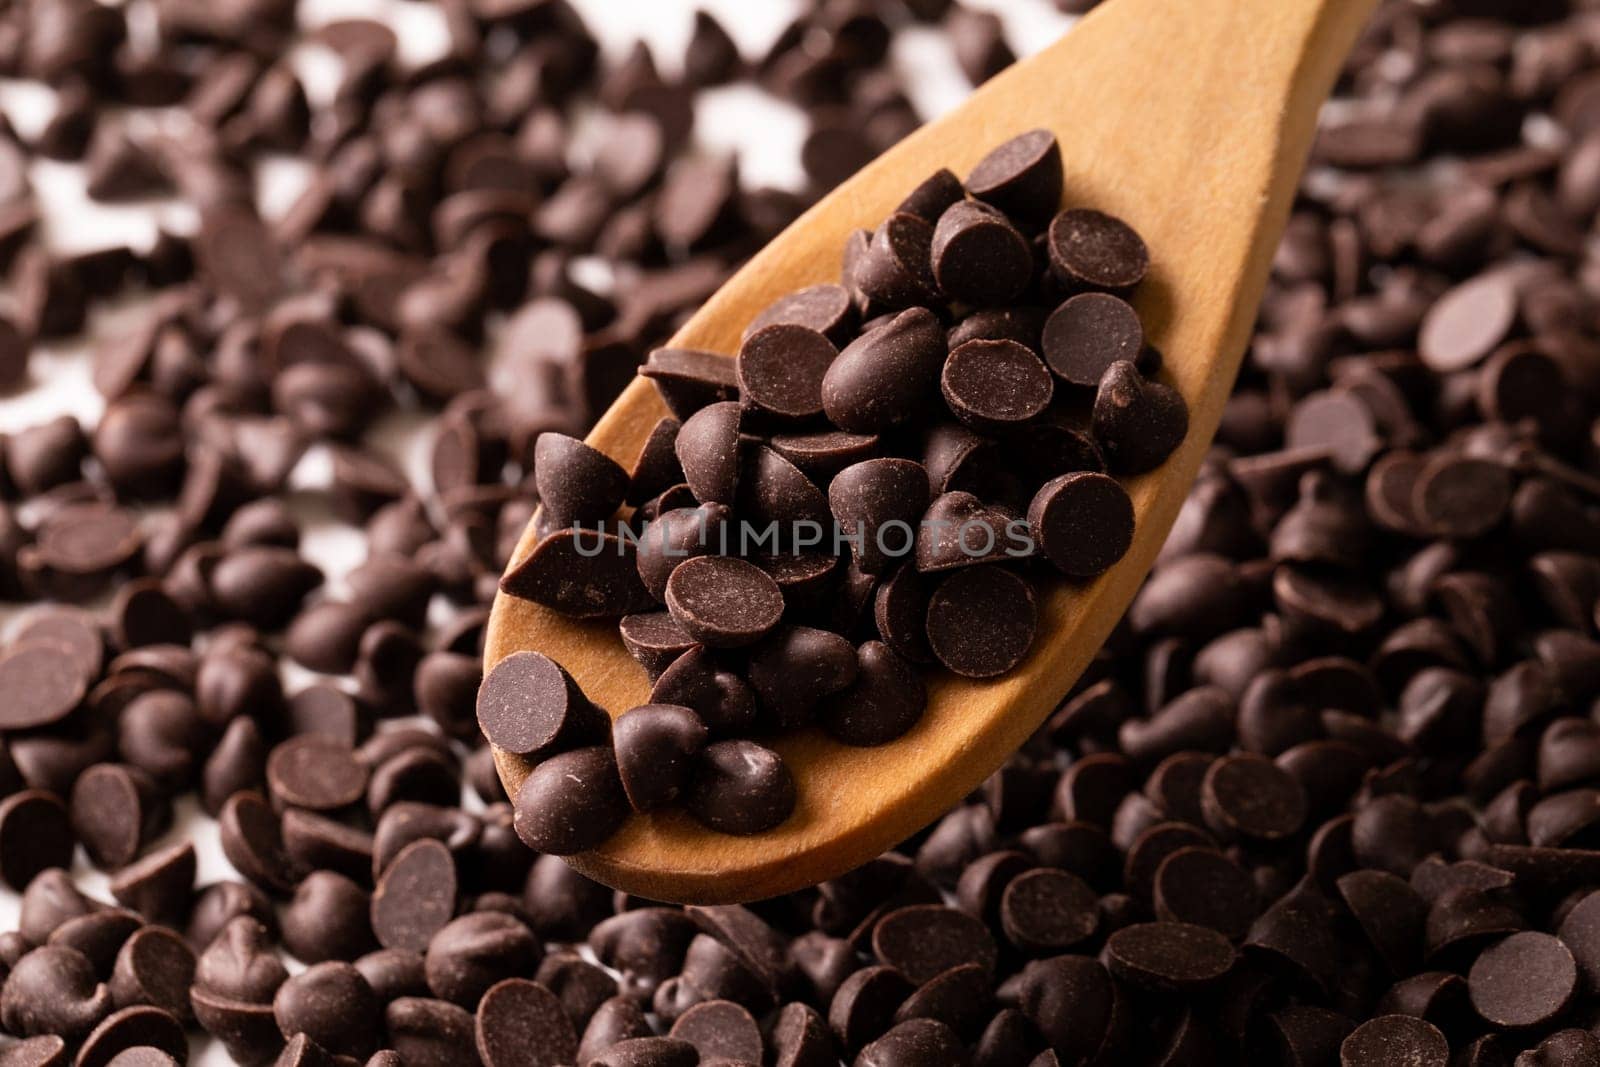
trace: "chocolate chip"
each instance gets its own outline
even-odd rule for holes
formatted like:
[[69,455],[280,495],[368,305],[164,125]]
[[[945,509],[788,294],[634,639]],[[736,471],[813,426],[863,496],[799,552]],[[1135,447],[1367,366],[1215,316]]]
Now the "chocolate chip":
[[1120,560],[1130,546],[1134,530],[1133,507],[1125,490],[1113,479],[1094,472],[1079,472],[1061,475],[1040,487],[1029,507],[1028,519],[1031,535],[1042,554],[1063,573],[1076,578],[1096,577]]
[[615,461],[583,442],[559,433],[544,433],[539,436],[535,451],[535,479],[541,504],[547,510],[547,519],[555,526],[596,523],[609,517],[620,506],[627,491],[629,476]]
[[828,631],[800,626],[782,626],[753,648],[745,671],[747,680],[766,714],[781,728],[792,729],[810,722],[818,704],[853,683],[858,673],[856,650],[842,637]]
[[1206,987],[1221,979],[1235,962],[1235,952],[1224,936],[1209,928],[1176,922],[1156,922],[1132,925],[1117,931],[1108,938],[1103,954],[1106,965],[1115,975],[1139,987],[1156,990],[1180,990]]
[[283,742],[273,748],[267,760],[266,773],[270,794],[279,805],[305,808],[315,811],[337,810],[359,800],[367,785],[366,774],[347,745],[329,736],[318,734],[306,734]]
[[284,850],[279,822],[264,798],[253,792],[239,792],[228,798],[219,815],[221,846],[225,855],[238,871],[252,882],[272,890],[287,890],[293,886],[291,861]]
[[996,565],[964,568],[944,577],[929,598],[927,617],[929,647],[941,664],[959,675],[977,678],[993,677],[1011,671],[1028,653],[1037,632],[1037,610],[1034,593],[1027,581]]
[[521,922],[509,915],[481,911],[457,918],[436,933],[430,942],[425,959],[426,981],[434,995],[472,1009],[489,989],[504,979],[532,971],[542,955],[541,945]]
[[1295,833],[1306,817],[1305,795],[1300,783],[1271,761],[1258,756],[1238,755],[1216,760],[1208,768],[1201,788],[1201,807],[1208,826],[1226,840],[1241,836],[1257,840],[1279,840]]
[[1143,473],[1159,465],[1183,441],[1188,429],[1188,407],[1180,394],[1163,384],[1144,380],[1131,362],[1119,361],[1111,365],[1100,378],[1094,404],[1093,425],[1095,438],[1111,470],[1122,475]]
[[869,330],[845,347],[829,367],[822,382],[823,407],[829,419],[839,428],[851,433],[876,434],[914,420],[924,415],[926,399],[935,391],[946,353],[943,331],[936,317],[924,308],[914,307]]
[[531,553],[501,579],[500,587],[505,594],[539,603],[573,618],[617,617],[652,608],[655,603],[638,578],[635,543],[611,532],[560,530],[542,539]]
[[477,1054],[486,1067],[554,1067],[575,1061],[578,1049],[577,1035],[559,1000],[545,986],[520,978],[507,978],[489,989],[478,1003],[474,1029]]
[[876,1036],[887,1030],[897,1007],[912,993],[912,986],[904,976],[890,966],[869,966],[850,975],[835,994],[829,1006],[828,1024],[839,1044],[849,1051],[858,1050]]
[[610,725],[604,713],[585,697],[575,680],[558,664],[539,652],[517,651],[503,658],[487,673],[478,691],[476,706],[479,727],[491,743],[508,752],[534,758],[567,748],[605,741]]
[[737,402],[725,401],[708,405],[686,416],[675,443],[675,450],[689,485],[698,501],[732,505],[739,472],[739,428],[742,409]]
[[369,920],[370,902],[368,893],[347,876],[333,871],[320,870],[312,872],[300,881],[280,920],[284,945],[299,959],[308,963],[354,958],[376,947]]
[[386,865],[371,899],[371,927],[379,943],[385,947],[424,951],[431,937],[454,916],[458,886],[455,861],[447,847],[436,839],[424,838],[410,843]]
[[182,1026],[170,1013],[151,1006],[134,1006],[122,1009],[107,1017],[85,1038],[76,1062],[92,1067],[102,1067],[125,1057],[134,1050],[152,1050],[164,1056],[167,1062],[174,1062],[187,1054],[188,1042]]
[[375,1049],[382,1029],[382,1007],[364,977],[349,963],[330,961],[316,964],[284,981],[273,998],[273,1013],[285,1038],[301,1033],[335,1054],[365,1056]]
[[862,1049],[855,1062],[863,1067],[895,1067],[909,1065],[962,1062],[966,1055],[959,1037],[944,1023],[930,1019],[916,1019],[899,1023]]
[[927,703],[924,684],[916,669],[882,642],[868,641],[857,648],[857,674],[854,682],[824,702],[819,711],[819,721],[831,736],[847,744],[866,746],[884,744],[904,734],[919,720]]
[[671,617],[670,612],[660,611],[625,616],[619,623],[619,633],[630,654],[646,671],[653,681],[659,678],[669,665],[696,644]]
[[1190,846],[1177,849],[1164,857],[1156,869],[1153,886],[1153,902],[1157,917],[1163,921],[1192,924],[1213,929],[1232,940],[1242,938],[1259,911],[1258,893],[1249,872],[1212,848]]
[[1442,1067],[1449,1062],[1450,1046],[1437,1027],[1424,1020],[1404,1015],[1384,1015],[1367,1021],[1355,1029],[1340,1045],[1340,1060],[1342,1067],[1371,1064],[1375,1067],[1398,1067],[1402,1064],[1416,1064],[1425,1067]]
[[822,414],[822,381],[839,352],[822,332],[794,323],[775,323],[751,332],[743,340],[736,362],[742,403],[764,415],[787,420],[803,420]]
[[46,946],[31,950],[13,965],[0,993],[0,1015],[8,1032],[24,1037],[53,1033],[71,1039],[82,1039],[112,1011],[112,997],[107,987],[99,982],[88,959],[74,949]]
[[775,626],[784,609],[782,593],[773,579],[754,565],[732,557],[700,556],[685,561],[673,570],[666,587],[666,604],[673,618],[691,638],[710,647],[734,647],[748,645],[758,640]]
[[1140,236],[1122,220],[1099,211],[1079,208],[1060,212],[1051,221],[1047,236],[1047,247],[1052,271],[1061,282],[1071,288],[1097,289],[1111,292],[1130,291],[1143,280],[1149,267],[1149,252]]
[[1092,889],[1078,877],[1068,872],[1041,868],[1022,874],[1011,880],[1000,897],[999,918],[1007,940],[1016,948],[1031,955],[1047,954],[1066,949],[1087,940],[1095,931],[1099,923],[1098,898]]
[[645,528],[638,538],[637,563],[640,578],[653,597],[664,602],[669,578],[678,565],[691,557],[715,552],[725,543],[732,518],[732,511],[722,504],[710,503],[695,507],[676,508],[659,513]]
[[614,743],[619,776],[634,811],[649,811],[674,802],[689,782],[696,759],[707,743],[708,733],[705,725],[691,709],[680,706],[656,704],[631,709],[616,720],[614,727]]
[[682,422],[686,422],[696,412],[710,405],[738,399],[738,386],[734,361],[720,354],[688,349],[661,348],[651,351],[639,373],[654,383],[672,414]]
[[448,1062],[463,1056],[463,1050],[472,1039],[474,1028],[474,1016],[460,1006],[433,998],[401,997],[390,1002],[385,1009],[385,1023],[389,1041],[404,1062]]
[[1425,525],[1443,536],[1462,539],[1479,536],[1491,529],[1503,518],[1509,505],[1513,488],[1510,475],[1503,466],[1493,462],[1442,453],[1429,459],[1418,472],[1412,495],[1412,511]]
[[0,802],[0,879],[13,888],[20,890],[26,887],[42,872],[51,868],[64,868],[70,865],[74,844],[73,833],[67,810],[52,793],[29,789],[12,794]]
[[993,205],[1031,233],[1042,229],[1059,208],[1063,183],[1061,155],[1055,137],[1047,130],[1033,130],[1017,136],[989,152],[972,170],[965,183],[972,196]]
[[755,720],[757,713],[755,693],[745,680],[716,661],[704,646],[696,645],[676,659],[660,676],[651,690],[651,703],[683,705],[694,710],[714,733],[729,733],[746,729]]
[[1514,281],[1505,273],[1489,273],[1469,280],[1454,288],[1431,307],[1422,321],[1417,350],[1429,367],[1442,373],[1465,369],[1481,361],[1503,340],[1513,325],[1517,309]]
[[697,1049],[703,1061],[759,1062],[764,1054],[761,1033],[755,1020],[744,1007],[726,1000],[709,1000],[693,1006],[673,1023],[669,1036],[689,1043]]
[[950,298],[983,306],[1009,303],[1022,295],[1033,274],[1033,253],[1026,240],[1003,214],[978,202],[957,199],[938,215],[930,248],[932,267],[940,289]]
[[932,227],[916,215],[895,214],[884,220],[872,234],[865,249],[846,269],[847,282],[852,285],[869,307],[890,310],[931,303],[936,298],[936,285],[931,260]]
[[603,842],[624,823],[630,809],[610,748],[594,746],[561,753],[539,763],[530,773],[514,799],[517,834],[534,850],[562,855],[585,851]]
[[1025,537],[1018,537],[1020,524],[1006,512],[986,505],[974,495],[961,491],[945,492],[932,500],[917,529],[915,561],[918,572],[930,573],[972,566],[991,560],[1014,558],[1027,554],[1028,545]]
[[1484,950],[1473,964],[1467,981],[1473,1005],[1480,1015],[1495,1025],[1513,1027],[1541,1025],[1553,1020],[1565,1011],[1577,990],[1578,972],[1571,951],[1552,935],[1529,931],[1513,935]]
[[673,1038],[648,1036],[625,1039],[618,1042],[590,1061],[591,1067],[691,1067],[699,1062],[699,1052],[693,1044]]
[[689,812],[704,825],[719,832],[740,835],[763,833],[783,823],[793,811],[796,803],[795,785],[790,771],[778,754],[751,741],[723,741],[708,746],[702,753],[686,797]]
[[59,721],[75,710],[85,696],[91,672],[84,671],[84,664],[59,644],[38,638],[31,640],[21,640],[0,657],[0,685],[16,697],[6,702],[6,710],[0,719],[7,730],[16,730],[48,725]]
[[905,459],[881,458],[855,463],[838,472],[829,484],[828,495],[830,508],[837,523],[849,535],[852,554],[861,568],[869,574],[880,574],[909,551],[914,542],[916,524],[925,512],[928,501],[928,476],[920,464]]
[[946,403],[957,418],[980,432],[999,434],[1029,422],[1044,412],[1051,400],[1054,386],[1047,368],[1031,350],[1011,340],[975,340],[964,343],[950,352],[941,374],[941,389]]
[[1044,323],[1040,342],[1045,359],[1053,373],[1070,386],[1096,387],[1113,364],[1122,361],[1133,363],[1138,360],[1146,342],[1138,314],[1127,302],[1113,295],[1091,292],[1072,297],[1060,305]]

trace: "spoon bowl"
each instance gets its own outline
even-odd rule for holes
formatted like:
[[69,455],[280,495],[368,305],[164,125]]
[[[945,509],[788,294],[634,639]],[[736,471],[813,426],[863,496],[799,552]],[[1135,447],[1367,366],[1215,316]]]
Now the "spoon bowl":
[[[894,846],[971,793],[1031,735],[1065,695],[1116,625],[1147,574],[1197,473],[1231,390],[1325,97],[1376,0],[1112,0],[1085,18],[1057,43],[992,79],[955,110],[910,136],[830,194],[748,262],[673,338],[670,345],[734,354],[746,324],[778,296],[809,285],[837,280],[845,240],[855,229],[872,229],[925,177],[943,166],[963,177],[991,148],[1028,129],[1049,128],[1060,142],[1065,175],[1064,205],[1090,207],[1122,217],[1146,239],[1153,263],[1135,301],[1148,337],[1166,356],[1164,378],[1185,397],[1191,412],[1187,439],[1159,470],[1126,481],[1136,514],[1135,539],[1122,561],[1090,584],[1044,583],[1039,590],[1039,637],[1027,658],[1011,673],[983,682],[940,673],[929,675],[927,711],[910,733],[880,748],[851,748],[812,728],[771,741],[795,774],[799,803],[785,824],[755,837],[731,837],[708,830],[679,810],[634,817],[602,847],[568,859],[577,870],[614,888],[657,901],[708,904],[760,900],[832,878]],[[614,716],[649,700],[650,681],[624,648],[614,623],[570,620],[534,603],[500,594],[494,604],[486,638],[486,669],[513,651],[536,648],[566,666],[590,698]],[[587,442],[629,468],[665,409],[650,382],[636,378],[597,424]],[[525,759],[496,750],[496,767],[513,797],[532,767]],[[531,523],[513,555],[512,567],[531,553],[537,539]]]

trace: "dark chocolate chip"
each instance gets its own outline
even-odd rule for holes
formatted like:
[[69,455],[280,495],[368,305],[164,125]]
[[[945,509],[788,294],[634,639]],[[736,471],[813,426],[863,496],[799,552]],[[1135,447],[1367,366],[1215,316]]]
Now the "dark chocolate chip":
[[618,774],[616,761],[609,747],[594,746],[561,753],[539,763],[529,774],[514,799],[516,833],[534,850],[561,855],[593,849],[612,835],[626,819],[630,808]]
[[513,754],[534,758],[565,749],[604,741],[610,725],[604,713],[586,698],[574,679],[559,664],[538,652],[517,650],[499,661],[485,676],[478,691],[476,706],[478,724],[485,737],[495,746]]
[[943,578],[930,595],[927,612],[928,645],[936,658],[947,668],[965,677],[988,678],[1013,670],[1031,649],[1037,630],[1037,609],[1033,589],[1026,580],[995,565],[963,568]]
[[1065,301],[1046,319],[1040,341],[1046,362],[1054,374],[1070,385],[1093,388],[1099,384],[1109,368],[1118,361],[1136,362],[1146,342],[1138,314],[1126,301],[1105,293],[1084,293]]
[[674,802],[689,782],[697,758],[708,742],[708,730],[692,709],[676,705],[651,704],[629,710],[615,721],[613,735],[618,771],[629,801],[635,811],[650,811]]
[[742,835],[762,833],[783,823],[793,812],[797,798],[792,773],[778,754],[752,741],[720,741],[707,747],[701,754],[686,799],[690,813],[708,827],[723,833]]

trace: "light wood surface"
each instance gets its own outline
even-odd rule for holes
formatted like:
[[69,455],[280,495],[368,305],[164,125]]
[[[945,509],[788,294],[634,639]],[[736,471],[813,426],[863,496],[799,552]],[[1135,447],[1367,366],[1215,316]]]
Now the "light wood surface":
[[[854,750],[811,730],[775,741],[798,781],[796,814],[774,832],[746,839],[714,834],[679,812],[635,817],[600,850],[570,858],[575,869],[611,886],[660,901],[714,903],[763,899],[834,877],[894,845],[943,813],[1000,766],[1056,706],[1114,627],[1149,569],[1197,472],[1233,383],[1324,99],[1374,0],[1110,0],[1050,47],[994,78],[958,109],[907,138],[822,201],[749,262],[686,324],[671,344],[734,354],[745,324],[773,299],[799,287],[838,279],[842,246],[851,230],[874,227],[920,180],[943,165],[962,177],[993,147],[1028,128],[1048,127],[1060,140],[1065,169],[1065,205],[1094,207],[1126,218],[1152,249],[1152,270],[1136,301],[1148,335],[1165,354],[1168,379],[1191,405],[1189,437],[1162,468],[1128,483],[1138,518],[1133,547],[1118,565],[1091,585],[1042,588],[1040,640],[1021,667],[1001,679],[978,682],[940,674],[930,678],[928,712],[909,734],[886,746]],[[647,700],[650,684],[619,641],[614,623],[582,624],[505,595],[497,597],[488,629],[486,665],[518,649],[539,649],[568,667],[589,695],[615,716]],[[589,442],[629,467],[664,409],[650,382],[635,380],[590,433]],[[513,796],[530,767],[521,758],[496,753],[502,777]],[[515,553],[520,561],[535,544],[530,526]]]

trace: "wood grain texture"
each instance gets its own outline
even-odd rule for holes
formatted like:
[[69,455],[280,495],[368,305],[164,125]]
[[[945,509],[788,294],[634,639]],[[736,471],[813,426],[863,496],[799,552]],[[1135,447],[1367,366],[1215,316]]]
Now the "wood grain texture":
[[[852,750],[813,730],[780,739],[773,745],[793,767],[801,795],[795,815],[775,831],[749,839],[713,834],[678,812],[635,817],[603,848],[571,859],[574,868],[608,885],[660,901],[710,903],[759,900],[838,875],[900,842],[979,785],[1039,726],[1106,640],[1148,571],[1200,466],[1232,386],[1325,97],[1374,0],[1110,0],[1049,48],[994,78],[958,109],[907,138],[818,204],[735,275],[681,330],[671,344],[735,354],[744,324],[776,297],[805,285],[837,280],[843,243],[853,229],[872,229],[924,177],[943,165],[963,177],[989,149],[1025,130],[1043,126],[1058,135],[1066,169],[1065,206],[1091,206],[1126,218],[1152,249],[1152,269],[1136,300],[1147,334],[1166,356],[1166,376],[1191,405],[1189,437],[1162,468],[1128,483],[1137,515],[1137,534],[1125,559],[1092,584],[1041,589],[1041,638],[1019,669],[1000,679],[978,682],[941,674],[930,679],[928,712],[910,734],[884,747]],[[515,649],[539,649],[568,667],[590,696],[615,716],[646,700],[650,686],[609,623],[585,625],[504,595],[496,598],[486,640],[487,667]],[[597,425],[587,440],[628,467],[664,409],[649,382],[635,380]],[[502,777],[513,796],[529,769],[524,760],[497,752]],[[531,526],[516,550],[515,563],[534,547]]]

